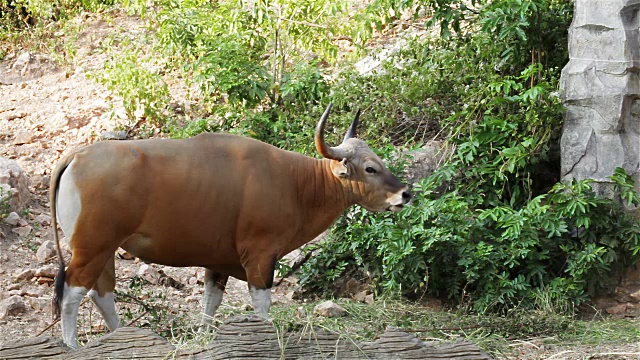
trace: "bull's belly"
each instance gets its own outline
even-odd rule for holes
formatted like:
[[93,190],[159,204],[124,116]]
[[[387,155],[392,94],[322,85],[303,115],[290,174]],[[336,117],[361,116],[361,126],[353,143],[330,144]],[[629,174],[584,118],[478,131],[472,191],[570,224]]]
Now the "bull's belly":
[[239,256],[234,252],[218,248],[209,243],[188,241],[190,239],[182,239],[179,241],[168,241],[165,239],[155,239],[146,235],[140,234],[133,234],[122,243],[121,248],[146,262],[170,266],[181,267],[190,267],[192,266],[203,267],[242,279],[244,278],[244,271],[240,263]]

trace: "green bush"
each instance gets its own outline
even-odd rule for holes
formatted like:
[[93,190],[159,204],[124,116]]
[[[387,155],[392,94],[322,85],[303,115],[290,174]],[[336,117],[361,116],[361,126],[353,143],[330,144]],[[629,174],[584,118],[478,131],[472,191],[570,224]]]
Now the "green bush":
[[138,52],[125,50],[122,54],[111,58],[105,64],[105,73],[95,78],[117,95],[123,98],[123,103],[128,119],[132,121],[143,119],[154,125],[159,126],[165,124],[167,117],[166,110],[171,98],[167,85],[158,73],[148,69],[143,62]]
[[[635,261],[640,243],[640,228],[617,201],[595,196],[589,181],[556,184],[547,194],[535,181],[537,175],[554,162],[553,146],[562,127],[562,108],[556,92],[557,72],[545,71],[540,64],[528,67],[516,76],[498,74],[482,66],[483,56],[461,58],[455,55],[468,50],[436,49],[429,42],[399,56],[413,61],[400,70],[385,66],[385,75],[363,80],[368,88],[377,87],[376,94],[394,94],[400,110],[421,106],[414,96],[418,92],[425,103],[436,97],[429,115],[437,118],[455,152],[449,162],[429,177],[415,184],[413,205],[398,214],[371,214],[358,207],[340,220],[319,255],[310,260],[303,269],[301,283],[315,290],[331,292],[335,280],[353,265],[365,269],[380,291],[418,298],[425,293],[450,299],[454,303],[471,306],[478,311],[506,310],[516,305],[536,307],[542,295],[549,297],[556,303],[582,303],[598,291],[606,290],[623,267]],[[632,180],[619,169],[612,178],[626,202],[638,204]],[[448,78],[457,67],[468,65],[464,76]],[[443,79],[450,79],[447,91],[440,87]],[[533,75],[539,80],[531,87],[530,79]],[[439,55],[435,57],[421,55],[427,51]],[[355,89],[358,85],[348,84],[344,88]],[[375,110],[374,99],[366,99]],[[486,40],[481,36],[474,41],[481,43]],[[484,76],[486,82],[476,81]]]
[[518,210],[506,205],[479,209],[456,190],[440,195],[431,190],[438,182],[439,173],[416,184],[414,205],[398,215],[373,215],[358,209],[339,223],[331,238],[322,247],[326,250],[306,264],[301,281],[326,292],[349,265],[363,266],[378,284],[380,290],[415,297],[427,294],[448,298],[454,303],[472,306],[476,311],[503,310],[516,306],[531,307],[537,305],[541,292],[553,297],[554,302],[580,304],[598,291],[610,290],[621,270],[635,260],[640,244],[640,229],[634,219],[623,211],[619,203],[595,195],[588,181],[557,184],[549,194],[537,196]]

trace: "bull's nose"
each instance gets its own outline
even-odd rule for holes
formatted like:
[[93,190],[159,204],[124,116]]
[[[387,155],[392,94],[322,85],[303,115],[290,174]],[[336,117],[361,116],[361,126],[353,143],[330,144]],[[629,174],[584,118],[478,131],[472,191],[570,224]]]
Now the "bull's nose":
[[405,202],[408,202],[411,198],[411,193],[407,190],[406,190],[402,192],[402,197]]

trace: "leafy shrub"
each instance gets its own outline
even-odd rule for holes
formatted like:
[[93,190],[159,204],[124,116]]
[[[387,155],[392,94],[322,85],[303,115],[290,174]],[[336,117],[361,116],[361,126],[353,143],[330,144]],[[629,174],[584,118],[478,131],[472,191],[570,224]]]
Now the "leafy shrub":
[[193,80],[198,84],[200,92],[210,101],[215,102],[224,95],[230,103],[252,108],[258,104],[266,97],[268,88],[268,73],[258,60],[260,54],[247,47],[238,39],[231,35],[226,37],[221,37],[210,43],[211,48],[197,61],[192,69],[195,75]]
[[[534,307],[542,293],[553,295],[558,303],[581,303],[600,290],[607,290],[612,278],[635,259],[634,254],[640,245],[640,228],[617,201],[596,196],[589,181],[555,184],[549,193],[539,192],[532,181],[548,163],[555,134],[560,133],[562,108],[555,92],[556,81],[553,77],[528,87],[531,74],[545,74],[540,65],[527,67],[519,76],[489,76],[493,81],[482,86],[466,85],[459,101],[466,105],[439,123],[450,130],[449,140],[456,150],[451,160],[429,177],[414,184],[414,205],[397,214],[372,214],[358,208],[339,221],[329,241],[322,245],[323,251],[304,266],[301,282],[317,290],[329,291],[334,281],[351,265],[362,267],[370,274],[381,291],[417,297],[426,293],[444,297],[463,305],[471,305],[476,311],[504,310],[519,304]],[[621,169],[611,178],[627,202],[638,204],[632,181]],[[451,92],[455,92],[461,84],[452,80]],[[426,84],[438,84],[432,77]],[[434,91],[428,85],[422,93]],[[420,71],[410,68],[407,73]]]
[[148,69],[143,64],[138,53],[125,51],[122,55],[109,59],[105,64],[105,73],[96,79],[123,99],[123,104],[128,118],[132,121],[142,118],[154,125],[163,125],[167,116],[165,112],[170,101],[170,96],[168,88],[160,75]]

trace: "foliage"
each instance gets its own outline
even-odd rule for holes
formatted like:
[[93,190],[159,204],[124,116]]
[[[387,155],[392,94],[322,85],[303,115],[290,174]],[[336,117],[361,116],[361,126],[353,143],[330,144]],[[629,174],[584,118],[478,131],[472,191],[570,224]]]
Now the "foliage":
[[0,0],[0,30],[18,30],[31,28],[35,26],[41,26],[69,18],[79,10],[84,9],[93,11],[105,6],[113,5],[116,0]]
[[[555,161],[554,148],[562,123],[562,108],[556,92],[558,69],[545,70],[541,63],[526,66],[518,75],[501,74],[492,69],[503,60],[500,49],[482,47],[489,39],[482,32],[473,39],[451,40],[449,44],[435,42],[417,43],[390,61],[375,79],[353,76],[354,84],[339,84],[336,91],[358,98],[358,80],[373,96],[360,99],[374,111],[384,114],[389,108],[409,114],[419,113],[436,118],[439,132],[444,132],[454,153],[449,162],[429,177],[415,184],[413,205],[398,214],[371,214],[360,208],[350,211],[338,224],[318,255],[305,264],[300,281],[310,288],[331,293],[334,281],[352,266],[362,267],[370,274],[379,291],[418,298],[425,294],[448,298],[453,303],[479,311],[505,311],[517,305],[535,309],[543,293],[552,302],[580,304],[598,291],[607,290],[624,267],[634,262],[640,241],[640,228],[617,201],[596,196],[590,181],[550,184],[541,183],[539,176]],[[611,179],[623,199],[633,206],[639,204],[632,180],[619,168]],[[393,100],[376,98],[383,94],[392,94]]]
[[0,186],[0,220],[4,220],[9,214],[11,211],[11,206],[10,202],[12,198],[12,194],[11,191],[3,186]]
[[480,0],[463,1],[457,0],[377,0],[370,4],[362,16],[369,21],[361,21],[362,27],[359,33],[361,41],[366,41],[373,32],[373,28],[380,30],[398,21],[403,13],[412,14],[415,21],[426,16],[425,26],[429,27],[439,25],[441,38],[448,39],[454,36],[461,38],[468,38],[473,36],[479,28],[482,32],[491,35],[490,41],[486,43],[487,47],[498,49],[500,53],[501,65],[507,65],[511,73],[520,71],[525,64],[541,63],[548,68],[561,67],[566,63],[567,51],[567,29],[571,19],[572,9],[572,2],[568,0],[500,0],[496,1]]
[[[560,301],[582,302],[599,290],[607,289],[610,278],[635,259],[630,255],[640,246],[640,228],[617,202],[596,196],[589,181],[556,184],[548,194],[535,195],[532,180],[548,155],[549,141],[561,124],[559,100],[551,90],[555,87],[546,81],[528,89],[522,85],[537,68],[530,67],[517,77],[501,77],[483,89],[472,89],[464,101],[477,100],[445,120],[453,125],[450,140],[456,147],[456,152],[448,164],[413,186],[414,204],[398,215],[368,213],[359,208],[351,212],[338,225],[329,241],[323,245],[324,252],[306,264],[301,281],[314,288],[327,289],[352,264],[364,267],[383,291],[413,296],[428,293],[449,298],[479,311],[507,309],[518,304],[533,305],[537,293],[546,288]],[[619,168],[611,179],[627,202],[636,207],[639,203],[632,180]]]
[[166,117],[165,112],[170,100],[168,87],[160,75],[144,66],[139,52],[124,52],[119,56],[112,57],[105,64],[105,73],[97,78],[98,81],[107,86],[107,88],[123,98],[123,103],[128,119],[133,122],[139,119],[144,119],[155,125],[164,124]]

